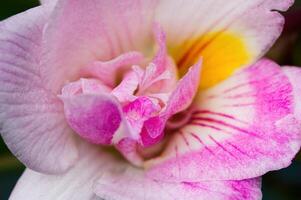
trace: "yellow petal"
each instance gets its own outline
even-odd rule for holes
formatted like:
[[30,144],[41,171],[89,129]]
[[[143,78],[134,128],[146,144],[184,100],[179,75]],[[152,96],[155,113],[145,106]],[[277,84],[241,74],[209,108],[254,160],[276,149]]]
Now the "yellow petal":
[[253,56],[251,52],[248,48],[244,40],[243,36],[229,32],[217,32],[215,33],[208,33],[197,38],[190,39],[189,41],[185,41],[182,45],[171,49],[171,53],[175,59],[178,65],[179,69],[181,75],[185,74],[188,68],[195,63],[198,59],[203,58],[203,68],[201,74],[201,78],[200,89],[205,89],[210,87],[225,79],[231,75],[234,71],[243,66],[251,61]]

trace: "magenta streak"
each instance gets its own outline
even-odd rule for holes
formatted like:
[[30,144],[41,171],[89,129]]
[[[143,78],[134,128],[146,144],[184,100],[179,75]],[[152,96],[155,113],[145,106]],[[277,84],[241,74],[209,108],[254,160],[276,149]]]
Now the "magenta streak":
[[224,98],[233,99],[235,99],[247,97],[254,97],[257,95],[253,93],[255,92],[246,92],[244,93],[236,94],[232,95],[224,96]]
[[228,134],[233,135],[235,134],[231,132],[217,127],[212,125],[207,124],[199,122],[190,122],[189,125],[202,126],[200,127],[210,128],[214,130],[219,131],[225,134],[225,133]]
[[239,152],[244,155],[250,158],[251,158],[251,156],[245,152],[244,152],[239,148],[235,145],[229,142],[226,143],[231,146]]
[[223,131],[223,130],[217,127],[210,125],[202,123],[192,122],[188,124],[194,125],[198,125],[198,126],[211,128],[218,131]]
[[[225,89],[227,90],[222,91],[222,93],[228,93],[235,90],[248,85],[252,85],[258,83],[268,80],[271,77],[264,77],[262,78],[257,80],[255,79],[256,80],[251,80],[248,82],[239,84],[239,85],[234,86],[231,88]],[[274,74],[271,75],[273,76],[277,74],[278,73],[274,73]]]
[[199,111],[195,111],[191,114],[193,115],[202,114],[210,114],[222,116],[228,118],[237,120],[236,119],[236,118],[230,115],[229,115],[222,113],[215,112],[208,110],[197,110]]
[[244,83],[234,86],[223,91],[221,92],[224,93],[228,93],[232,91],[236,91],[235,90],[245,86],[247,86],[253,83],[255,81],[251,81]]
[[181,167],[179,161],[179,155],[178,151],[178,147],[176,144],[175,148],[176,160],[178,168],[178,171],[179,175],[178,173],[179,177],[181,172]]
[[239,107],[252,106],[256,104],[255,102],[251,102],[253,103],[249,103],[235,104],[225,104],[221,106],[225,107]]
[[198,142],[202,144],[207,151],[208,151],[213,155],[215,155],[213,151],[211,149],[207,147],[205,143],[195,134],[191,132],[190,131],[191,136],[195,138]]
[[187,139],[182,131],[179,131],[179,133],[182,137],[184,141],[187,146],[191,146],[190,145]]
[[209,134],[209,138],[221,148],[226,152],[227,152],[233,157],[236,159],[237,159],[237,157],[229,151],[217,141],[210,135]]
[[259,138],[261,138],[260,136],[252,132],[250,132],[248,131],[233,125],[227,123],[223,121],[214,119],[213,118],[199,117],[195,117],[191,119],[194,120],[201,120],[210,122],[215,123],[226,126],[227,127],[234,129],[252,136]]

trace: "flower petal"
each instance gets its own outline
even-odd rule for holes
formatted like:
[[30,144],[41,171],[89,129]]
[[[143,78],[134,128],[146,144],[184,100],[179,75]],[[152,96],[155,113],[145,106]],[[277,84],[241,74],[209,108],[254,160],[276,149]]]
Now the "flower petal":
[[63,108],[62,104],[57,97],[45,88],[39,72],[40,68],[39,63],[43,29],[49,15],[49,9],[45,6],[40,6],[10,18],[0,23],[0,132],[5,142],[11,151],[28,167],[34,170],[46,173],[57,173],[65,171],[72,166],[77,158],[77,149],[72,135],[72,131],[68,126],[64,119]]
[[301,69],[298,67],[289,67],[287,66],[282,68],[284,72],[287,76],[289,78],[291,85],[292,83],[293,88],[294,102],[295,102],[294,113],[297,119],[300,120],[301,120],[301,83],[300,79],[301,75]]
[[140,169],[134,168],[130,166],[123,165],[119,165],[119,168],[115,168],[103,174],[101,178],[97,182],[95,186],[95,191],[98,196],[104,199],[117,200],[132,200],[137,199],[152,200],[156,199],[173,200],[206,200],[210,199],[215,200],[237,199],[256,200],[262,197],[260,189],[261,186],[260,179],[254,179],[238,181],[222,181],[198,182],[170,183],[162,182],[153,180],[145,176],[144,172]]
[[96,61],[86,67],[82,69],[82,73],[84,76],[86,75],[98,78],[100,80],[104,83],[110,87],[114,87],[116,83],[118,75],[118,71],[125,71],[125,70],[133,65],[141,63],[143,61],[144,57],[141,53],[137,52],[129,52],[122,54],[115,58],[111,60],[103,62],[101,61]]
[[122,120],[121,113],[121,109],[118,102],[112,96],[105,94],[99,94],[95,95],[91,94],[82,94],[78,95],[75,95],[71,97],[61,97],[64,103],[64,107],[65,115],[67,121],[70,126],[74,130],[82,137],[91,142],[97,144],[111,144],[113,137],[115,133],[118,129]]
[[151,118],[145,122],[141,135],[142,139],[143,146],[148,146],[152,145],[157,142],[160,141],[163,136],[163,131],[167,120],[174,114],[182,111],[188,107],[191,103],[196,94],[199,83],[199,76],[195,76],[200,74],[201,66],[201,61],[190,68],[186,75],[179,81],[175,89],[170,96],[165,109],[159,116]]
[[184,0],[179,0],[171,1],[165,0],[160,2],[156,10],[156,21],[162,26],[166,33],[167,37],[167,43],[172,54],[176,58],[176,62],[181,68],[181,74],[184,74],[188,67],[192,65],[201,57],[203,57],[204,65],[201,80],[201,88],[204,89],[212,86],[228,77],[237,69],[256,60],[268,50],[281,33],[284,21],[278,10],[285,11],[293,2],[293,0],[255,0],[251,1],[239,0],[229,0],[226,2],[222,0],[210,1],[212,0],[192,1],[188,3]]
[[167,147],[161,156],[148,162],[152,167],[149,172],[149,176],[168,181],[232,180],[240,180],[260,176],[269,171],[287,167],[300,148],[301,142],[301,125],[293,115],[293,108],[294,104],[291,84],[279,66],[269,60],[262,60],[254,65],[239,72],[215,87],[203,92],[195,103],[196,109],[189,124],[174,134]]
[[100,151],[100,149],[90,144],[80,144],[80,158],[74,167],[64,174],[58,175],[52,175],[40,174],[27,168],[16,185],[10,197],[10,200],[55,200],[64,200],[68,199],[77,200],[94,200],[98,199],[93,191],[93,184],[101,174],[105,172],[110,165],[115,161],[104,151]]
[[[51,22],[45,31],[45,41],[42,64],[46,66],[41,72],[49,89],[58,92],[65,80],[75,80],[79,78],[79,69],[95,60],[108,60],[124,52],[132,50],[142,50],[146,53],[149,45],[153,21],[157,21],[167,33],[168,44],[172,53],[177,59],[179,65],[183,66],[182,75],[186,72],[188,67],[198,60],[200,56],[204,57],[204,66],[201,87],[206,88],[228,77],[238,68],[253,61],[264,53],[272,44],[280,34],[283,23],[283,17],[276,10],[286,10],[293,0],[277,1],[256,0],[252,1],[234,0],[229,1],[225,4],[223,0],[215,1],[195,1],[188,4],[184,0],[170,1],[118,1],[106,1],[102,0],[90,1],[58,0]],[[175,18],[173,10],[177,10],[179,14]]]
[[134,94],[136,89],[138,88],[139,80],[137,76],[134,72],[131,72],[126,74],[121,82],[118,86],[113,89],[111,94],[115,96],[119,101],[119,102],[126,103],[134,100],[135,98]]
[[[214,200],[227,199],[237,199],[256,200],[261,198],[261,190],[260,192],[261,183],[260,178],[240,181],[218,181],[195,183],[186,183],[172,184],[155,181],[146,177],[141,169],[133,167],[123,160],[120,160],[112,155],[107,151],[88,144],[82,144],[81,148],[79,161],[75,167],[63,175],[56,176],[40,174],[27,169],[18,182],[9,200],[54,200],[52,199],[61,200],[69,199],[76,200],[94,200],[99,199],[122,200],[134,200],[138,199],[151,200],[157,199],[172,200],[205,200],[210,199]],[[93,193],[93,189],[96,194]]]
[[79,78],[79,69],[96,60],[104,61],[109,60],[125,52],[133,50],[146,50],[145,47],[151,39],[151,17],[153,13],[155,1],[147,1],[131,0],[119,1],[115,0],[111,1],[101,0],[92,1],[78,0],[58,0],[50,22],[45,31],[45,43],[43,49],[43,60],[42,62],[44,66],[41,72],[44,78],[48,88],[55,92],[59,91],[65,80],[69,80],[73,81]]

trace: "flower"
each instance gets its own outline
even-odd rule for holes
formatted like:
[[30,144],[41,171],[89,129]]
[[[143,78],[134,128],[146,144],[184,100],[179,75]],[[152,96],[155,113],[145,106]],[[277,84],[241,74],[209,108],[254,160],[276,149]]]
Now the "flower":
[[279,36],[283,25],[283,18],[278,11],[285,11],[293,1],[258,0],[250,1],[231,0],[227,1],[158,1],[139,0],[109,1],[58,0],[54,1],[43,1],[42,5],[10,18],[0,23],[0,124],[2,137],[12,152],[28,167],[14,189],[10,199],[132,199],[165,199],[261,199],[260,176],[271,170],[276,170],[288,166],[300,148],[301,142],[300,84],[298,78],[301,74],[301,70],[294,67],[281,68],[275,63],[266,59],[259,60]]

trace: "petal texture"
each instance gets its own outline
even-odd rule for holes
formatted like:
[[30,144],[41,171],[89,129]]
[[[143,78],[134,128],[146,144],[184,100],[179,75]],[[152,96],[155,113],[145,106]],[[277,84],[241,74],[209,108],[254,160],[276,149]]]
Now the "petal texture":
[[79,69],[87,65],[96,60],[106,61],[123,53],[133,50],[141,50],[147,46],[151,40],[151,34],[152,24],[151,19],[156,1],[141,1],[137,0],[133,1],[117,1],[95,0],[97,1],[73,0],[58,0],[53,13],[51,17],[52,21],[47,27],[45,31],[45,44],[43,50],[43,63],[45,66],[41,72],[45,77],[45,81],[48,87],[53,91],[58,92],[66,80],[75,80],[79,78]]
[[251,1],[239,0],[230,0],[226,2],[222,0],[218,0],[214,1],[210,0],[195,0],[188,3],[184,0],[178,0],[172,1],[164,0],[159,3],[157,8],[155,17],[157,22],[161,24],[167,35],[167,43],[172,54],[176,59],[177,64],[180,65],[182,73],[202,56],[204,58],[201,88],[208,88],[231,75],[237,69],[256,60],[266,52],[280,35],[284,21],[278,10],[284,11],[294,2],[291,0],[255,0]]
[[173,115],[186,109],[191,103],[196,95],[199,83],[199,76],[194,76],[200,74],[201,66],[201,61],[190,68],[190,70],[185,75],[177,84],[176,88],[172,92],[168,100],[165,108],[160,115],[155,117],[151,118],[145,122],[144,127],[141,134],[142,136],[142,141],[144,146],[148,146],[153,144],[159,141],[163,136],[163,131],[166,123],[169,118]]
[[28,167],[35,170],[47,173],[58,173],[66,170],[73,164],[77,157],[77,150],[72,136],[72,132],[64,120],[63,107],[57,97],[44,87],[40,74],[41,67],[39,62],[41,53],[42,33],[49,14],[49,9],[42,6],[27,11],[4,21],[0,23],[0,129],[1,134],[5,142],[11,151]]
[[57,176],[40,174],[27,169],[17,184],[9,200],[54,200],[52,199],[61,200],[69,199],[76,200],[94,200],[98,199],[115,200],[134,200],[138,199],[151,200],[157,199],[172,200],[204,200],[211,199],[215,200],[226,199],[238,199],[254,200],[261,199],[260,182],[260,178],[240,181],[219,181],[196,183],[182,183],[176,184],[162,183],[150,179],[146,177],[141,169],[134,168],[127,163],[114,157],[105,151],[90,145],[83,145],[81,149],[81,158],[76,166],[63,175]]
[[293,88],[294,102],[295,102],[294,113],[297,119],[300,120],[301,120],[301,79],[300,81],[301,73],[301,69],[298,67],[284,67],[283,70],[289,79],[291,84],[292,84]]
[[[252,1],[236,0],[229,0],[226,4],[221,0],[216,1],[208,0],[187,2],[183,0],[171,1],[167,0],[143,1],[110,1],[100,0],[92,1],[58,0],[51,18],[53,19],[45,31],[45,45],[43,49],[43,62],[46,67],[42,69],[42,74],[45,78],[46,86],[57,93],[65,80],[75,80],[79,78],[79,69],[95,60],[108,60],[130,50],[142,50],[149,55],[152,27],[154,21],[161,25],[166,32],[169,49],[179,65],[184,67],[183,73],[198,60],[200,56],[204,57],[204,66],[201,87],[205,88],[209,87],[231,75],[236,69],[253,61],[265,53],[278,37],[282,29],[284,19],[276,10],[285,10],[292,4],[293,0],[256,0]],[[177,9],[177,16],[173,13]]]
[[111,163],[111,158],[104,154],[100,154],[97,147],[91,145],[83,144],[80,147],[80,158],[76,165],[66,173],[61,175],[47,175],[38,173],[29,169],[26,169],[14,189],[9,199],[12,200],[59,200],[64,200],[68,199],[77,200],[102,200],[94,195],[93,188],[93,182],[97,180],[98,176],[102,173],[104,168],[105,170],[107,164]]
[[300,148],[301,142],[300,123],[293,115],[294,102],[292,94],[292,87],[288,79],[279,66],[269,60],[263,60],[250,67],[238,72],[230,78],[213,88],[203,92],[195,104],[196,108],[189,124],[174,134],[168,146],[159,158],[152,160],[148,163],[154,167],[149,170],[149,175],[158,179],[183,181],[216,180],[240,180],[259,176],[269,171],[287,167]]
[[215,200],[232,200],[236,199],[257,200],[261,199],[261,190],[260,192],[261,183],[260,178],[240,181],[222,181],[200,182],[188,183],[190,182],[178,183],[167,183],[156,181],[146,177],[143,171],[132,167],[119,165],[120,166],[103,174],[100,179],[96,182],[95,189],[96,194],[104,199],[113,200],[134,200],[138,199],[149,200],[161,199],[168,200],[206,200],[210,199]]
[[65,116],[69,125],[75,131],[82,137],[91,142],[97,144],[111,144],[112,142],[113,136],[119,127],[121,122],[121,109],[118,102],[111,96],[107,94],[99,94],[95,95],[89,94],[82,94],[80,95],[76,95],[72,97],[63,97],[64,105]]

